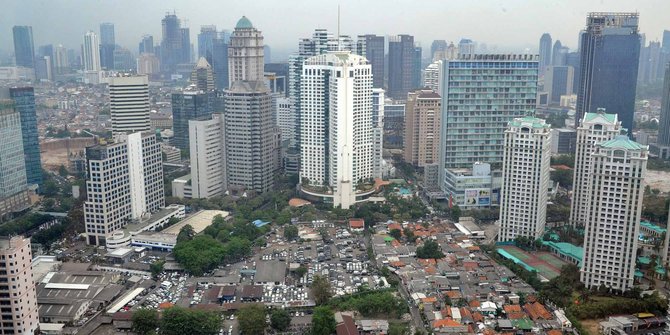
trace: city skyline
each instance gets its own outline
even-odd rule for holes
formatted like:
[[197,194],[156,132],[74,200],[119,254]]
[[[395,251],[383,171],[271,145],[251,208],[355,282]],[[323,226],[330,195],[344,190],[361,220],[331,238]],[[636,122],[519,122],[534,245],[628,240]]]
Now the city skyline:
[[[665,24],[657,13],[670,9],[670,3],[659,1],[636,3],[636,9],[624,0],[594,2],[562,1],[543,3],[518,0],[494,5],[474,4],[465,1],[433,2],[429,12],[416,11],[412,2],[402,1],[379,12],[380,0],[357,3],[346,1],[341,4],[341,34],[355,36],[362,34],[377,34],[381,35],[412,34],[426,51],[434,39],[443,39],[456,43],[463,37],[487,44],[489,52],[538,52],[537,40],[542,33],[549,32],[555,40],[560,40],[572,50],[576,49],[579,30],[586,26],[585,15],[592,11],[637,11],[640,15],[640,31],[646,35],[648,41],[660,40]],[[218,15],[219,4],[209,1],[191,9],[178,1],[132,3],[133,11],[120,10],[128,7],[122,3],[95,3],[95,10],[87,11],[92,14],[73,22],[68,12],[86,10],[87,4],[81,1],[71,1],[54,5],[42,3],[31,6],[12,0],[5,4],[9,18],[0,22],[0,29],[10,31],[14,25],[33,25],[35,45],[62,44],[69,48],[78,49],[81,42],[75,36],[80,36],[89,30],[97,31],[100,24],[106,22],[114,23],[117,43],[135,52],[138,41],[146,34],[161,37],[160,19],[168,12],[175,12],[185,26],[190,28],[190,40],[195,43],[200,26],[214,24],[221,29],[232,30],[237,19],[243,15],[252,15],[255,24],[265,32],[266,44],[273,48],[274,61],[283,60],[295,50],[297,40],[317,27],[337,31],[337,8],[335,4],[331,6],[317,6],[305,1],[291,1],[290,5],[273,7],[272,11],[261,10],[273,4],[267,1],[239,4],[226,4],[226,16]],[[0,38],[0,50],[9,53],[13,51],[11,34],[2,34]],[[473,15],[482,18],[476,26],[470,24]],[[384,13],[382,18],[369,17],[370,13]],[[286,17],[292,17],[290,26],[284,23]],[[213,10],[198,11],[203,5]],[[562,16],[552,15],[556,12],[566,13]],[[450,16],[449,20],[439,19],[445,15]]]

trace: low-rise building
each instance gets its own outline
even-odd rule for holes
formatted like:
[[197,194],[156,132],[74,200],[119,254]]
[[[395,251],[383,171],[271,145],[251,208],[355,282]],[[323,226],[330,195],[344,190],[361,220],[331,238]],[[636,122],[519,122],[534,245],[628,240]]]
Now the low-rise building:
[[500,190],[501,180],[496,172],[492,173],[490,164],[486,163],[474,163],[472,169],[462,168],[464,169],[446,169],[443,189],[447,198],[451,204],[456,205],[462,208],[469,208],[488,207],[498,204],[498,198]]

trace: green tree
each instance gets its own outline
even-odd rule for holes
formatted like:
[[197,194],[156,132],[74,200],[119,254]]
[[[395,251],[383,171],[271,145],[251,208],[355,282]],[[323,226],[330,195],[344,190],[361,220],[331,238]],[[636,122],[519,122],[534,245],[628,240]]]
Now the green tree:
[[389,325],[388,335],[408,335],[410,330],[409,329],[408,325],[404,323],[392,322]]
[[331,285],[328,278],[319,275],[315,275],[312,283],[310,288],[311,292],[314,297],[316,304],[319,305],[326,303],[330,299],[332,295]]
[[175,258],[184,268],[188,272],[196,276],[200,276],[205,272],[212,270],[223,261],[226,256],[227,251],[223,244],[222,244],[208,235],[200,235],[191,240],[183,241],[178,241],[173,251]]
[[163,311],[160,330],[162,335],[182,335],[186,334],[197,335],[213,335],[218,334],[220,327],[221,319],[219,315],[213,312],[185,308],[174,306]]
[[296,276],[299,278],[303,277],[307,272],[309,270],[304,265],[300,265],[295,271]]
[[427,259],[439,259],[445,257],[440,248],[437,242],[432,240],[428,240],[421,246],[417,247],[416,254],[418,258]]
[[60,165],[58,170],[58,174],[62,177],[67,177],[69,173],[67,169],[64,165]]
[[276,309],[272,311],[270,319],[271,323],[271,327],[277,330],[282,331],[286,330],[289,326],[291,321],[291,317],[287,311],[283,309]]
[[134,312],[132,316],[132,330],[139,335],[146,335],[155,333],[155,329],[159,327],[160,323],[158,314],[157,310],[153,309],[145,308],[141,308]]
[[177,242],[192,240],[195,235],[195,232],[192,226],[187,224],[183,227],[180,230],[177,237]]
[[239,327],[241,332],[245,334],[263,334],[265,330],[266,326],[266,315],[265,310],[263,305],[255,304],[243,307],[237,312],[237,314]]
[[294,240],[298,237],[299,231],[298,232],[298,227],[293,225],[288,225],[284,227],[284,235],[285,239],[290,241]]
[[402,235],[402,233],[400,229],[392,229],[389,231],[389,235],[397,240],[400,240]]
[[450,218],[455,222],[458,222],[460,218],[461,214],[461,210],[459,206],[457,205],[453,205],[449,213]]
[[330,335],[336,332],[336,323],[333,311],[329,307],[323,306],[315,307],[312,322],[312,335]]
[[158,278],[158,275],[163,271],[165,262],[164,260],[158,260],[150,264],[150,271],[152,275],[153,278]]
[[413,243],[414,243],[416,239],[415,235],[413,231],[407,227],[403,229],[403,233],[408,242]]

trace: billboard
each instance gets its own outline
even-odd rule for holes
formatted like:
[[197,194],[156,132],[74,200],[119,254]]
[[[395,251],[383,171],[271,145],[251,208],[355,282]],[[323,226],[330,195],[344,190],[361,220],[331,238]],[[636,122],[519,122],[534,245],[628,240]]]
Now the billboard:
[[491,189],[465,189],[465,201],[464,206],[487,206],[491,205]]

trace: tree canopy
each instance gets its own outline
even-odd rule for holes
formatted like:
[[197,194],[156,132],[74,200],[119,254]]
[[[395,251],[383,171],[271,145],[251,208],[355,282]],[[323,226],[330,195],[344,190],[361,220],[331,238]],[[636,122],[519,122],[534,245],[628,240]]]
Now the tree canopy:
[[195,335],[214,335],[218,334],[220,327],[221,319],[217,313],[193,309],[179,307],[175,306],[164,310],[163,313],[160,330],[162,335],[182,335],[186,334]]
[[439,259],[445,257],[440,248],[437,242],[432,240],[428,240],[421,246],[417,247],[416,254],[418,258],[427,259]]
[[330,335],[336,332],[336,322],[333,311],[329,307],[323,306],[319,306],[314,309],[314,312],[312,322],[312,335]]
[[312,283],[310,288],[311,292],[314,297],[316,304],[319,305],[326,303],[330,299],[332,295],[331,285],[327,277],[322,276],[318,275],[315,275]]
[[132,318],[132,330],[139,335],[146,335],[154,333],[156,328],[158,328],[160,324],[159,316],[157,310],[145,308],[141,308],[133,313]]
[[243,307],[237,312],[238,322],[241,332],[245,334],[263,334],[265,330],[266,326],[266,321],[265,319],[266,315],[265,310],[263,305],[258,304],[254,304]]
[[270,319],[271,323],[271,327],[277,330],[281,331],[285,331],[289,326],[291,321],[291,317],[287,311],[283,309],[276,309],[272,311]]

